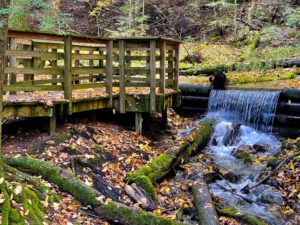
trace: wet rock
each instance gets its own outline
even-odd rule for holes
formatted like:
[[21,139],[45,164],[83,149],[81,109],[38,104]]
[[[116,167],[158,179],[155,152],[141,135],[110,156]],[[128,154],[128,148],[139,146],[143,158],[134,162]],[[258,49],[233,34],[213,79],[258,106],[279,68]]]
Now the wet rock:
[[283,201],[283,198],[281,193],[272,188],[270,189],[268,189],[263,192],[261,196],[261,200],[263,203],[276,204],[280,205]]
[[246,164],[252,164],[252,159],[250,153],[246,151],[243,151],[239,153],[234,155],[235,157],[235,158],[243,160],[243,163]]
[[238,146],[236,150],[235,150],[233,154],[234,156],[240,153],[245,151],[249,153],[253,153],[254,152],[254,148],[252,146],[248,145],[240,145],[242,146]]
[[214,146],[217,146],[218,144],[217,140],[215,139],[217,138],[213,138],[212,141],[212,143],[210,143]]
[[232,125],[229,129],[225,136],[224,135],[223,144],[226,146],[232,146],[236,141],[237,143],[239,136],[240,138],[240,130],[241,124],[235,124],[237,125]]
[[266,152],[270,150],[270,145],[267,144],[262,142],[258,142],[254,144],[253,147],[256,151],[257,152]]

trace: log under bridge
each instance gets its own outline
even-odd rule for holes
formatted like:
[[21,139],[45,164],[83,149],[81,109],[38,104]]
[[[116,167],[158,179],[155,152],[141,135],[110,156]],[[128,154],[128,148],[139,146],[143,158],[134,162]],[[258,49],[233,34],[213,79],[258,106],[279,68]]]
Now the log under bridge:
[[48,117],[50,134],[55,132],[57,116],[65,116],[87,111],[105,109],[113,110],[120,113],[135,112],[135,128],[137,133],[141,133],[142,127],[142,114],[161,112],[165,117],[167,108],[179,105],[180,99],[178,86],[179,64],[179,47],[181,42],[176,40],[157,37],[125,38],[107,38],[73,35],[61,35],[50,33],[14,30],[8,30],[8,44],[5,53],[5,65],[4,72],[5,76],[1,76],[3,91],[1,95],[3,102],[2,114],[4,118]]

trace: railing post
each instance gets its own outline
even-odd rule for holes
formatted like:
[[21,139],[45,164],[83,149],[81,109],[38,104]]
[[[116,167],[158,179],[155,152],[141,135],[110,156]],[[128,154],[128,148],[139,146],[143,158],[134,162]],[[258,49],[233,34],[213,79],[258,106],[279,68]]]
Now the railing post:
[[[9,67],[16,68],[17,66],[17,64],[16,57],[11,57],[13,56],[9,57]],[[13,73],[9,75],[9,85],[13,85],[16,84],[16,74],[13,74]],[[10,43],[10,49],[12,50],[16,50],[16,40],[15,38],[11,38],[9,39]],[[16,94],[16,92],[10,91],[10,94]],[[25,74],[24,76],[26,76]]]
[[174,73],[174,88],[177,92],[179,89],[179,49],[180,45],[178,44],[176,44],[175,51],[175,63],[174,70],[175,68]]
[[[173,69],[174,67],[174,58],[173,60],[174,56],[174,51],[172,50],[168,50],[168,69]],[[173,80],[174,76],[174,72],[168,72],[168,80]]]
[[[57,60],[53,60],[52,63],[52,68],[56,68],[57,66]],[[57,79],[58,77],[58,75],[56,74],[54,75],[52,75],[52,79]],[[57,49],[52,49],[52,51],[51,49],[52,53],[57,53]],[[57,83],[55,82],[53,83],[51,84],[53,85],[57,85]]]
[[72,114],[72,37],[71,35],[67,35],[65,38],[64,43],[64,98],[69,101],[69,106],[68,111],[69,109],[69,115]]
[[120,78],[119,89],[119,107],[120,113],[124,113],[126,112],[125,97],[126,95],[125,90],[126,92],[125,85],[125,44],[124,40],[119,40],[119,74]]
[[165,75],[166,71],[165,63],[166,61],[166,41],[161,41],[160,50],[160,93],[165,94],[166,77]]
[[113,102],[112,93],[112,83],[113,65],[113,41],[111,40],[107,42],[106,57],[106,93],[108,94],[109,98],[109,107],[112,107]]
[[151,40],[150,43],[150,64],[149,62],[150,70],[150,113],[155,113],[156,111],[156,42],[155,40]]

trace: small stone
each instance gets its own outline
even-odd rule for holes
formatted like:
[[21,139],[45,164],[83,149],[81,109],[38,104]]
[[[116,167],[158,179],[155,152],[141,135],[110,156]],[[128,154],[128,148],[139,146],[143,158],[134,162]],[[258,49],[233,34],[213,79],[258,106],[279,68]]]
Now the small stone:
[[274,189],[272,188],[266,190],[262,193],[261,197],[261,201],[264,203],[274,204],[278,204],[278,205],[282,204],[283,200],[282,194]]
[[55,144],[55,141],[54,140],[50,140],[46,142],[47,145],[51,145]]
[[257,152],[266,152],[270,150],[270,145],[267,144],[262,142],[258,142],[254,144],[253,147],[256,151]]

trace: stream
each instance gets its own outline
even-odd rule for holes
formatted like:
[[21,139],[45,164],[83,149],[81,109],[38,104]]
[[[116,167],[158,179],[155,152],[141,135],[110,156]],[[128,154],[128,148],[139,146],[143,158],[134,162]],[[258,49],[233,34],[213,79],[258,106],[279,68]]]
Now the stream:
[[[210,193],[219,197],[222,204],[226,206],[233,206],[246,214],[259,218],[271,225],[282,225],[286,223],[280,217],[279,209],[274,204],[266,204],[262,202],[261,197],[263,192],[271,188],[269,185],[263,184],[251,190],[249,194],[245,194],[240,190],[248,184],[255,182],[255,178],[266,165],[257,160],[251,164],[245,163],[240,159],[238,159],[234,156],[240,147],[253,149],[253,146],[258,143],[262,143],[268,148],[264,151],[250,151],[252,156],[267,156],[274,155],[280,152],[280,142],[277,137],[272,134],[273,122],[276,110],[279,93],[275,92],[243,91],[221,91],[213,90],[210,95],[207,117],[217,118],[219,122],[216,126],[208,146],[205,151],[206,155],[222,168],[233,172],[239,179],[229,183],[223,179],[215,181],[209,184]],[[236,193],[252,200],[255,203],[249,203],[238,196],[222,189],[221,186],[230,189],[235,189]],[[237,126],[237,132],[226,141],[229,133],[233,131]]]

